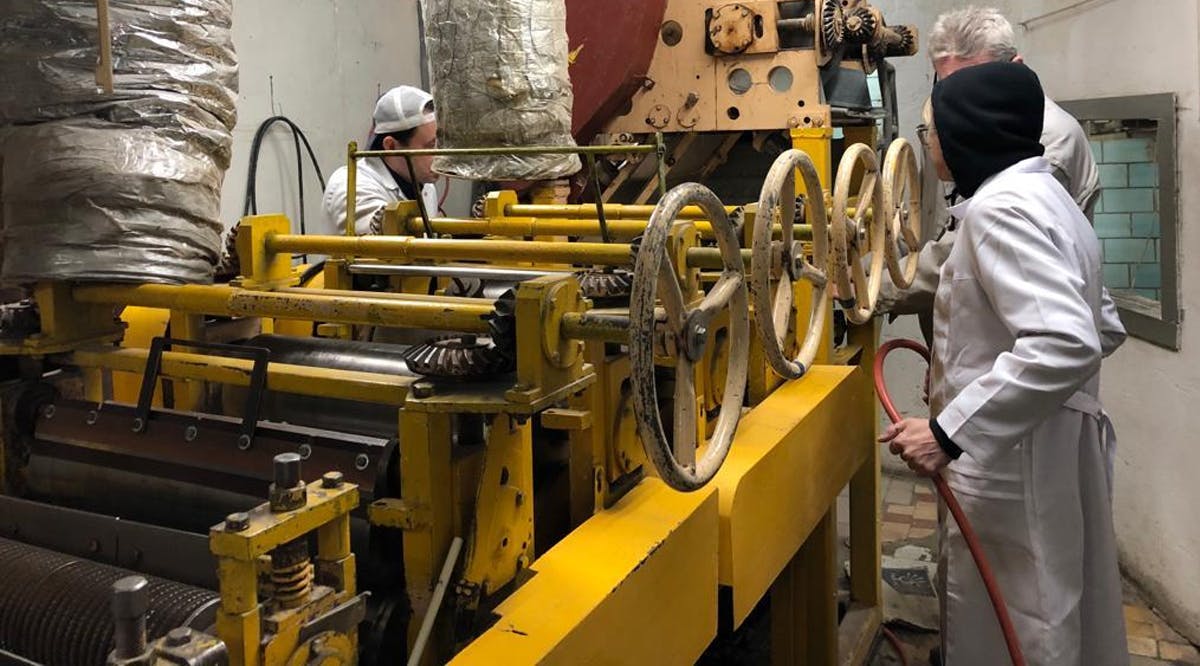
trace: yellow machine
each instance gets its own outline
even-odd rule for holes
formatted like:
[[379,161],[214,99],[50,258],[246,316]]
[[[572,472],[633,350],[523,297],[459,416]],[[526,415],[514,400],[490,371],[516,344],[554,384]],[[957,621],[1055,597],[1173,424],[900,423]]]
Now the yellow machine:
[[[878,158],[875,120],[843,123],[814,87],[806,118],[783,131],[791,146],[774,160],[756,201],[729,207],[703,184],[667,185],[667,139],[565,149],[588,157],[645,155],[658,161],[655,185],[665,192],[654,205],[567,204],[559,187],[536,188],[529,204],[510,191],[491,191],[478,219],[433,218],[417,201],[391,205],[377,237],[295,235],[282,215],[243,218],[236,240],[242,275],[226,286],[46,282],[35,287],[38,329],[0,348],[20,360],[22,375],[0,394],[5,419],[0,460],[0,562],[71,555],[91,578],[74,584],[112,603],[113,641],[104,633],[79,634],[81,664],[105,655],[110,663],[267,665],[377,663],[694,663],[719,635],[738,630],[769,595],[773,662],[848,664],[864,660],[880,625],[879,472],[870,372],[877,334],[872,317],[884,270],[901,286],[913,278],[920,225],[916,157],[906,141],[896,139]],[[727,45],[694,64],[715,77],[737,57],[753,77],[784,60],[812,87],[835,32],[816,45],[792,51],[759,37],[752,48]],[[850,606],[838,609],[837,496],[849,487]],[[0,634],[0,648],[43,663],[71,663],[63,648]],[[912,30],[887,30],[879,19],[862,43],[914,50]],[[725,131],[697,109],[697,117],[654,128],[671,134]],[[670,103],[666,86],[632,101],[639,114]],[[824,7],[836,29],[866,3]],[[327,255],[321,269],[296,268],[296,255]],[[835,310],[853,326],[835,345]],[[703,10],[678,20],[731,23]],[[743,3],[759,15],[777,3]],[[617,120],[609,135],[632,134]],[[47,520],[70,526],[50,535]]]

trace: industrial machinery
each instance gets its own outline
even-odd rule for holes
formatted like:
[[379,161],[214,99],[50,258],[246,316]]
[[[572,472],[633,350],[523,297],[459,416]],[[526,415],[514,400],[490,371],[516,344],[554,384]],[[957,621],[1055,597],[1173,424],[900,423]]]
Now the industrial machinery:
[[[915,153],[903,139],[889,142],[880,160],[875,114],[830,103],[825,66],[863,73],[888,56],[915,50],[915,32],[889,26],[867,3],[731,3],[668,1],[647,71],[662,82],[625,92],[631,111],[593,124],[614,143],[587,146],[502,148],[495,152],[578,152],[590,166],[591,202],[569,203],[570,189],[557,181],[487,194],[479,218],[439,218],[417,201],[390,205],[379,236],[302,236],[280,214],[245,217],[236,234],[240,276],[219,286],[42,281],[21,311],[7,317],[0,351],[12,361],[0,398],[0,572],[25,584],[0,588],[0,656],[43,663],[217,664],[478,663],[689,663],[700,659],[718,635],[737,630],[769,595],[773,658],[783,664],[862,660],[880,624],[878,459],[870,368],[877,334],[871,317],[884,270],[900,285],[913,277],[920,207]],[[670,173],[697,140],[743,132],[786,142],[749,199],[732,199]],[[838,608],[837,495],[849,486],[850,590],[846,608]],[[787,68],[805,115],[775,113],[780,68]],[[734,103],[716,82],[740,80],[740,66],[761,98]],[[686,66],[709,92],[694,100],[667,75]],[[652,172],[630,204],[613,203],[645,170]],[[295,265],[298,255],[328,255],[322,265]],[[835,314],[854,325],[835,343]],[[377,154],[351,146],[348,161]]]

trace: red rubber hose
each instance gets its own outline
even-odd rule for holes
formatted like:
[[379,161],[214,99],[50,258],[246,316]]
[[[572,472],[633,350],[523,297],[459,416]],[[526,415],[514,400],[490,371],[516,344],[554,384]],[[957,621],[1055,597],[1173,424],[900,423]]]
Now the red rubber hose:
[[898,638],[887,626],[882,626],[882,632],[884,637],[891,645],[897,654],[902,666],[909,666],[908,663],[906,654],[901,643]]
[[[945,479],[939,472],[931,477],[936,489],[952,515],[960,530],[977,567],[998,620],[1012,663],[1016,666],[1025,666],[1025,662],[1013,624],[993,572],[985,556],[978,537]],[[876,354],[873,367],[874,384],[880,401],[885,411],[894,424],[902,419],[886,388],[883,369],[886,357],[895,349],[903,348],[916,352],[929,363],[929,352],[925,346],[913,340],[895,339],[882,343]]]

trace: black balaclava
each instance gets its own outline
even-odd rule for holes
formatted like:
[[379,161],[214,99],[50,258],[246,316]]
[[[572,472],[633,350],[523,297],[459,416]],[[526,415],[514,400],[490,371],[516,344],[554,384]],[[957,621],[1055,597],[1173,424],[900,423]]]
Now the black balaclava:
[[1036,74],[1023,64],[1008,62],[992,62],[964,68],[937,82],[931,95],[935,127],[943,155],[959,193],[970,198],[987,178],[1025,159],[1043,155],[1044,149],[1040,142],[1044,116],[1044,94]]

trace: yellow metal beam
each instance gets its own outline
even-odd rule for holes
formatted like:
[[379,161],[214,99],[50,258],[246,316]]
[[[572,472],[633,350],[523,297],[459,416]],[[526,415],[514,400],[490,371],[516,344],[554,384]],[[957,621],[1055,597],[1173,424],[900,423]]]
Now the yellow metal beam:
[[[504,215],[514,217],[541,217],[574,219],[583,218],[596,218],[596,208],[595,204],[563,204],[559,205],[517,204],[509,204],[504,207]],[[645,220],[649,218],[655,209],[655,205],[639,205],[606,203],[603,207],[606,219],[616,220],[629,219]],[[708,217],[699,206],[684,206],[677,219],[702,220]],[[733,213],[738,206],[725,206],[726,213]]]
[[[856,367],[814,366],[803,379],[784,384],[742,418],[728,457],[713,482],[719,490],[721,518],[720,582],[733,588],[733,625],[739,625],[834,504],[837,496],[874,450],[873,426],[861,417],[872,395],[862,390],[862,370]],[[829,441],[836,434],[836,446]]]
[[251,290],[225,286],[140,284],[136,285],[92,285],[74,287],[73,296],[76,302],[94,304],[131,305],[169,309],[175,311],[230,316],[251,316],[341,323],[488,333],[490,329],[485,318],[494,312],[493,302],[479,298],[476,305],[450,304],[420,300],[401,300],[389,298],[373,298],[356,293],[331,291],[328,295]]
[[[355,371],[350,371],[277,363],[270,363],[267,370],[267,389],[277,392],[403,406],[407,397],[408,389],[414,378]],[[199,380],[238,386],[249,386],[253,364],[251,360],[172,351],[163,353],[159,374],[166,378]],[[143,373],[148,355],[147,349],[83,348],[72,355],[71,364],[86,368],[102,368],[120,372]]]
[[532,564],[535,575],[495,609],[500,619],[450,663],[461,666],[476,664],[615,664],[619,663],[674,664],[693,663],[716,635],[717,581],[715,559],[697,554],[712,553],[717,546],[717,497],[711,486],[692,493],[677,493],[656,479],[646,479],[612,507],[593,516]]

